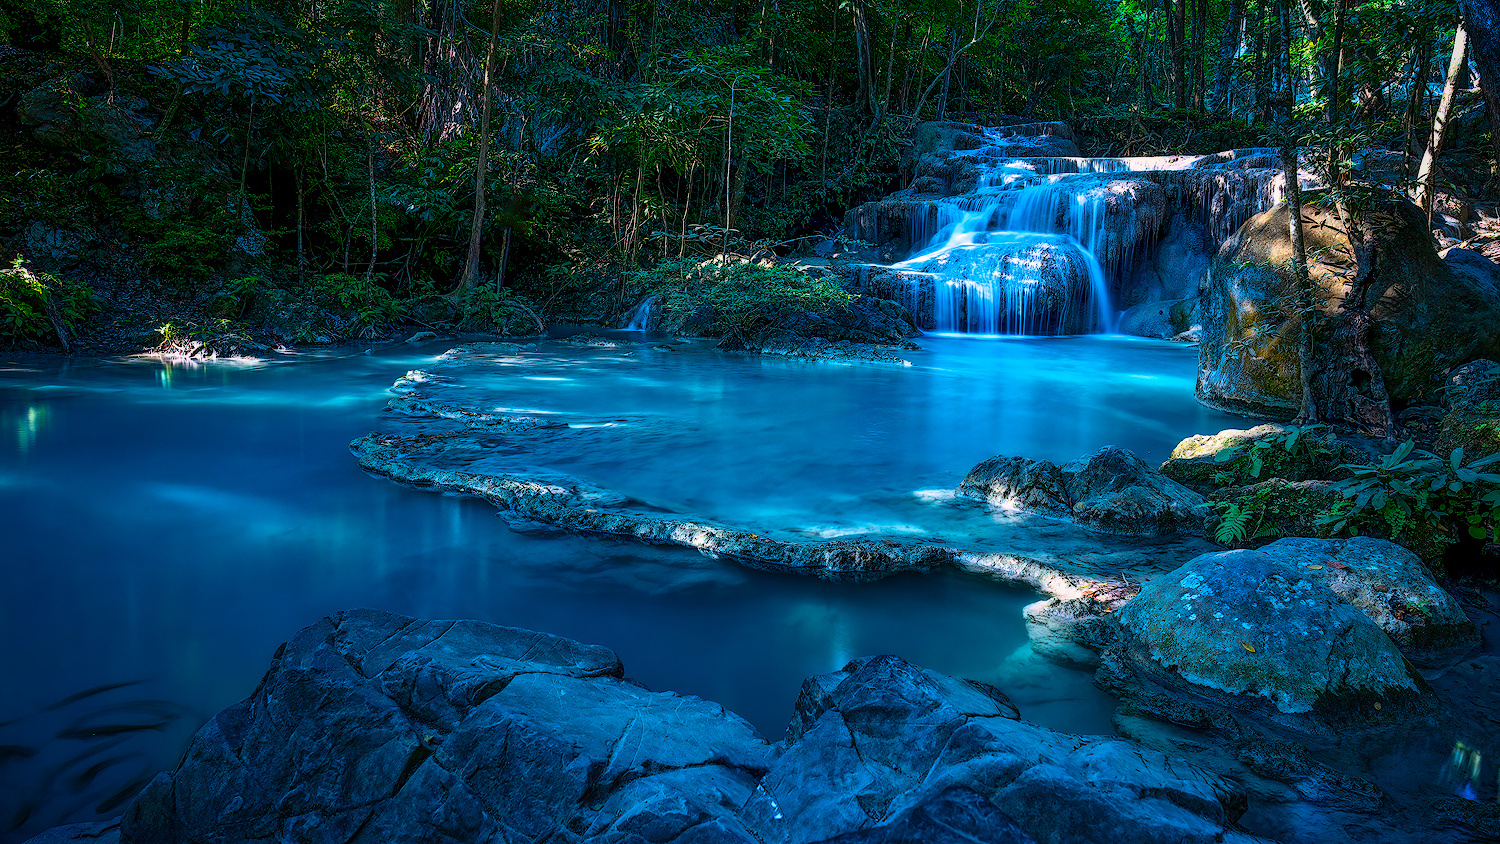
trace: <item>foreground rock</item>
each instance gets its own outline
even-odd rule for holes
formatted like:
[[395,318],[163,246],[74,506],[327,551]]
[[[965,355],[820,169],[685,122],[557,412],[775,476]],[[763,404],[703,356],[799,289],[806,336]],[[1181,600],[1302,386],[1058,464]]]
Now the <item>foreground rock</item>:
[[1261,548],[1259,552],[1279,562],[1284,569],[1305,571],[1308,577],[1323,584],[1382,628],[1407,658],[1421,666],[1447,665],[1480,645],[1479,632],[1455,598],[1438,585],[1420,559],[1409,550],[1386,540],[1368,537],[1346,539],[1285,538]]
[[[1038,842],[1253,842],[1262,840],[1233,829],[1244,808],[1244,793],[1231,781],[1120,739],[1064,735],[1025,723],[996,689],[939,675],[887,656],[855,660],[841,671],[805,681],[788,738],[778,748],[780,755],[741,814],[762,842],[788,844],[861,841],[984,842],[1024,841],[1007,821]],[[889,824],[910,828],[912,819],[936,815],[963,819],[931,837],[880,837],[870,830]]]
[[622,677],[622,665],[611,651],[544,634],[464,621],[423,621],[362,609],[337,615],[303,631],[279,651],[259,689],[250,699],[217,715],[199,732],[178,770],[159,776],[129,807],[120,826],[125,842],[320,840],[356,842],[538,840],[560,834],[626,840],[645,832],[654,840],[750,841],[733,810],[747,799],[772,760],[767,745],[746,722],[716,704],[670,693],[651,692]]
[[1151,468],[1130,451],[1110,445],[1092,455],[1060,467],[1053,463],[1017,457],[996,456],[972,468],[958,489],[958,494],[981,499],[1003,508],[1054,515],[1100,531],[1135,536],[1158,536],[1200,532],[1204,516],[1196,509],[1202,502],[1202,497]]
[[647,690],[628,680],[612,652],[544,634],[465,621],[422,621],[371,610],[354,610],[324,619],[283,646],[254,696],[214,717],[201,729],[177,771],[161,774],[128,808],[118,827],[71,827],[47,833],[37,841],[117,840],[132,844],[210,841],[471,842],[646,842],[708,844],[899,842],[942,844],[1061,842],[1263,842],[1233,828],[1246,807],[1244,791],[1227,779],[1121,739],[1070,736],[1025,724],[998,689],[925,671],[891,656],[857,659],[842,670],[805,681],[787,740],[772,748],[736,715],[697,698]]
[[1433,711],[1437,704],[1430,688],[1376,623],[1329,588],[1321,571],[1308,570],[1297,555],[1233,551],[1204,555],[1147,585],[1118,615],[1121,630],[1118,642],[1104,657],[1100,679],[1142,709],[1180,723],[1221,726],[1243,718],[1322,741],[1350,731],[1391,724]]

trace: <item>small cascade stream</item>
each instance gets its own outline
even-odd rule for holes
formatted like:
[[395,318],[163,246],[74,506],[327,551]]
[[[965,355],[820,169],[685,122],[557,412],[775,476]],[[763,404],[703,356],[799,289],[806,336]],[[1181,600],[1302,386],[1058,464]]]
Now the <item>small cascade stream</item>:
[[925,198],[921,165],[913,188],[891,199],[910,205],[910,254],[888,266],[903,278],[914,310],[937,332],[990,335],[1059,335],[1115,332],[1121,292],[1138,260],[1152,249],[1173,213],[1187,212],[1212,240],[1222,241],[1248,217],[1274,204],[1280,192],[1267,150],[1239,150],[1208,156],[1097,158],[1038,154],[1076,148],[1070,138],[1050,135],[1068,130],[1060,124],[1034,124],[1021,127],[982,128],[965,126],[967,143],[978,143],[977,149],[953,150],[928,170],[942,173],[949,195]]

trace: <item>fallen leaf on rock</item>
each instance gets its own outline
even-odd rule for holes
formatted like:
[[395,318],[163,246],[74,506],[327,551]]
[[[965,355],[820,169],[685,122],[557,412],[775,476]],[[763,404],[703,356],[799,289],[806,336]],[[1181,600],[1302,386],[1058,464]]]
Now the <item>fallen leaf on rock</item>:
[[1309,564],[1305,567],[1312,570],[1320,570],[1324,568],[1322,565],[1316,564]]
[[1340,571],[1349,569],[1349,566],[1336,560],[1330,560],[1327,564],[1329,567]]
[[1256,648],[1252,645],[1248,643],[1241,642],[1242,647],[1249,653],[1256,653]]

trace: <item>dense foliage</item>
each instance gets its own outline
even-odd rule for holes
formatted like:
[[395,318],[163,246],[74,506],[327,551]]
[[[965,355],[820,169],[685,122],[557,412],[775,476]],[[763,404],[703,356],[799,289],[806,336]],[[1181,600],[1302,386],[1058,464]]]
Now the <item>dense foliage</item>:
[[[29,129],[0,150],[0,228],[30,260],[153,279],[172,295],[209,302],[256,292],[218,316],[245,323],[308,302],[348,312],[335,327],[301,322],[297,337],[347,337],[398,321],[523,326],[543,318],[614,319],[631,304],[623,274],[664,260],[703,257],[833,232],[845,209],[898,187],[903,141],[919,120],[1072,119],[1096,155],[1255,145],[1290,131],[1288,102],[1295,102],[1299,137],[1317,122],[1335,159],[1372,137],[1420,149],[1458,15],[1451,0],[1162,0],[776,0],[645,4],[626,0],[233,0],[37,0],[0,9],[0,72],[8,92],[3,117]],[[58,238],[78,237],[94,249],[43,249]]]

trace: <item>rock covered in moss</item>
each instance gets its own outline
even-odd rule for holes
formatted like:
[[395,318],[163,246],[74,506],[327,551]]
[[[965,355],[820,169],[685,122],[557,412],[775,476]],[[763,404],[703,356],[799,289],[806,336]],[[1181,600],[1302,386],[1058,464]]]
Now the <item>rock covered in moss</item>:
[[1003,455],[991,458],[973,467],[958,488],[958,495],[977,498],[1016,512],[1032,512],[1066,518],[1093,529],[1122,535],[1157,536],[1199,532],[1203,525],[1202,497],[1158,472],[1128,450],[1109,445],[1095,453],[1061,467],[1053,463]]
[[[1391,398],[1400,403],[1419,403],[1435,392],[1451,367],[1478,358],[1500,354],[1500,273],[1475,272],[1472,266],[1438,258],[1424,216],[1413,204],[1401,202],[1379,211],[1387,221],[1379,227],[1372,260],[1379,272],[1362,305],[1369,313],[1371,349]],[[1287,206],[1281,204],[1252,218],[1221,247],[1199,297],[1203,324],[1196,395],[1210,407],[1266,418],[1289,419],[1298,412],[1301,393],[1297,348],[1303,318],[1283,304],[1295,300]],[[1335,213],[1314,204],[1304,205],[1304,230],[1316,305],[1330,327],[1349,291],[1353,253]]]
[[1117,643],[1104,657],[1099,680],[1150,712],[1157,701],[1170,700],[1210,713],[1201,718],[1212,721],[1214,711],[1324,738],[1433,711],[1438,704],[1430,688],[1379,626],[1329,588],[1322,576],[1282,558],[1254,551],[1230,551],[1203,555],[1149,584],[1117,615],[1121,628]]
[[1287,425],[1269,423],[1246,429],[1227,429],[1214,434],[1195,435],[1180,441],[1160,468],[1161,473],[1189,488],[1205,494],[1219,487],[1253,484],[1273,477],[1292,481],[1315,480],[1338,480],[1350,476],[1342,465],[1369,463],[1368,456],[1356,448],[1340,441],[1323,429],[1301,429],[1296,443],[1289,449],[1287,442],[1290,435],[1299,430]]
[[[1331,535],[1331,525],[1324,523],[1324,516],[1348,501],[1334,487],[1332,482],[1318,480],[1290,481],[1280,478],[1271,478],[1262,482],[1217,490],[1209,497],[1216,508],[1205,521],[1205,536],[1233,548],[1257,548],[1283,537],[1326,537]],[[1230,530],[1224,523],[1231,519],[1238,519],[1238,526]]]
[[1304,569],[1310,578],[1323,582],[1342,599],[1374,621],[1393,640],[1407,658],[1422,666],[1448,663],[1479,645],[1479,632],[1456,599],[1437,584],[1418,556],[1405,548],[1385,540],[1368,537],[1348,539],[1284,538],[1259,550],[1289,567]]

